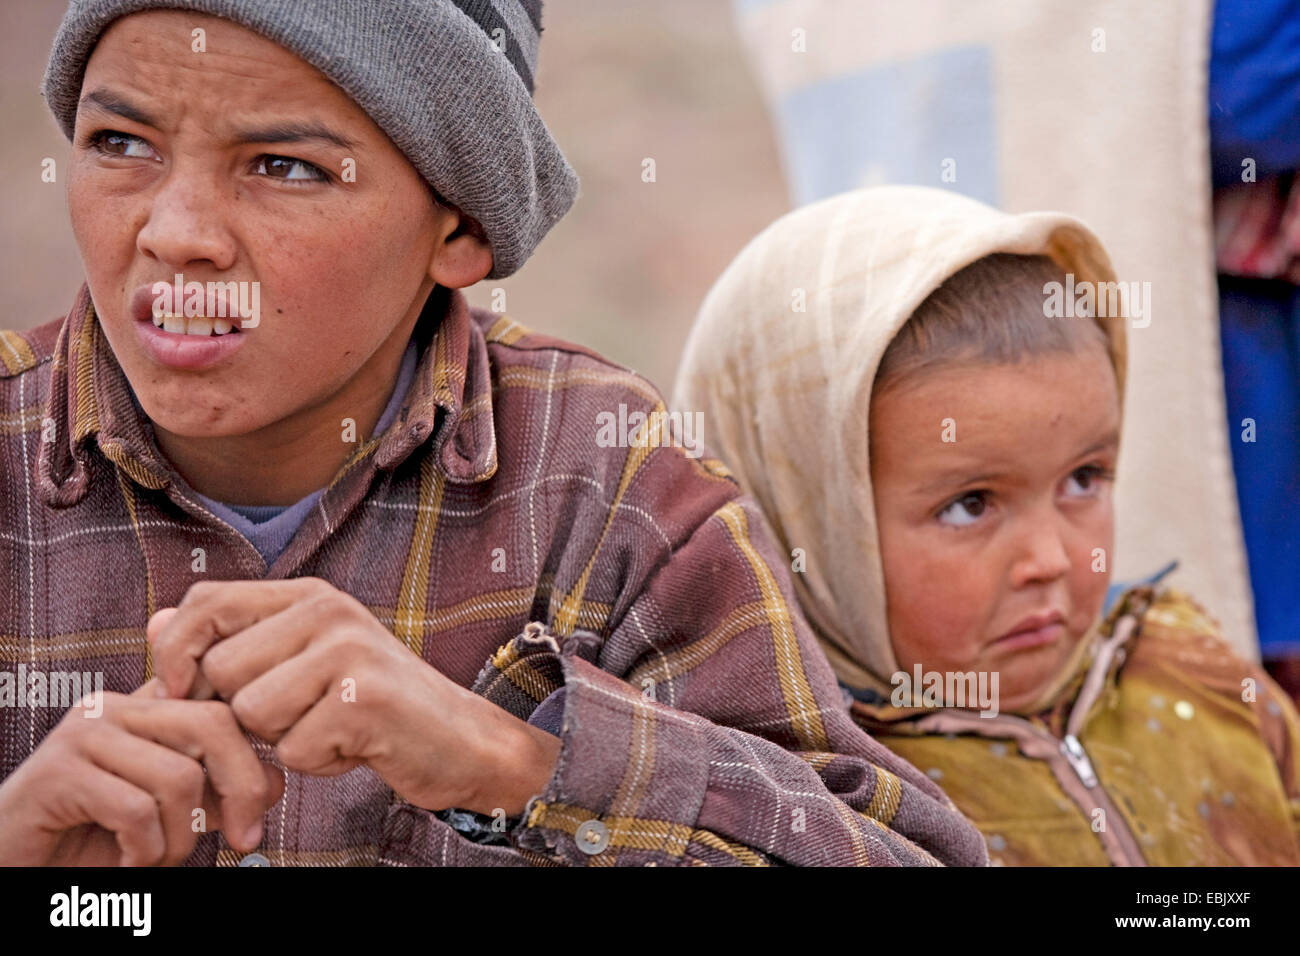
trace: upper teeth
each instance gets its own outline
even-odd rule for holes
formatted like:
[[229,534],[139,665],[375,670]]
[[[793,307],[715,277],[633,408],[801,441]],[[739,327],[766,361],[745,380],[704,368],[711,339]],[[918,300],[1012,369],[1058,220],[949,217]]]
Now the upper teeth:
[[227,319],[196,316],[188,318],[171,313],[162,313],[153,315],[153,324],[171,333],[207,336],[212,334],[223,335],[231,332],[233,325]]

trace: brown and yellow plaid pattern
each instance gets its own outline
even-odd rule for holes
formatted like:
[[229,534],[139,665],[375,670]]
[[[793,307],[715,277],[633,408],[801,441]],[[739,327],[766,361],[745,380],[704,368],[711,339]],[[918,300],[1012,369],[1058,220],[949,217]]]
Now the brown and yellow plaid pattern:
[[[273,865],[612,864],[981,864],[987,859],[981,838],[931,781],[854,726],[834,677],[792,600],[789,576],[752,506],[719,462],[665,446],[609,448],[597,445],[598,412],[663,408],[659,393],[641,378],[577,346],[531,332],[505,316],[470,310],[460,293],[432,297],[416,333],[421,349],[418,371],[397,419],[385,433],[358,446],[282,555],[268,568],[253,546],[198,503],[194,491],[161,455],[96,319],[85,285],[67,317],[25,332],[0,332],[0,587],[0,667],[103,671],[107,689],[130,692],[150,674],[144,626],[155,609],[177,604],[193,581],[320,576],[364,603],[415,655],[525,719],[550,692],[563,687],[562,753],[554,777],[510,833],[510,846],[479,845],[463,837],[431,812],[404,803],[367,767],[331,779],[288,773],[285,797],[269,812],[261,852]],[[0,778],[12,772],[61,718],[58,707],[0,709]],[[207,834],[188,862],[229,866],[239,859],[218,834]],[[574,839],[601,823],[608,845],[589,854]]]

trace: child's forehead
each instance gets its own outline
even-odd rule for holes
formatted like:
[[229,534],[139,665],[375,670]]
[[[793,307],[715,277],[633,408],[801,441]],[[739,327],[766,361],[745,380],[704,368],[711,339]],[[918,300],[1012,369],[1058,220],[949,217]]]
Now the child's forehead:
[[1109,356],[1099,347],[1070,351],[1053,351],[1027,355],[1009,362],[986,359],[973,355],[937,361],[919,366],[894,379],[872,398],[873,411],[882,397],[894,400],[885,404],[896,408],[899,399],[907,398],[905,405],[959,400],[965,402],[983,397],[1010,402],[1014,400],[1017,392],[1031,387],[1044,394],[1065,394],[1082,386],[1102,397],[1118,390],[1115,375]]
[[1117,430],[1120,422],[1118,391],[1109,359],[1097,350],[1078,354],[1064,353],[1038,356],[1016,363],[945,363],[911,373],[873,397],[870,418],[873,467],[879,461],[911,471],[942,469],[959,460],[1017,461],[1030,464],[1072,454],[1102,440]]

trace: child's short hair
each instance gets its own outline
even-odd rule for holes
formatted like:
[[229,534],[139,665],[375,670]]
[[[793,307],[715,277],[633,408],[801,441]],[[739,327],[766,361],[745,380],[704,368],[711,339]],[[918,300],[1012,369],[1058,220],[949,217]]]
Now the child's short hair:
[[1094,343],[1107,350],[1107,334],[1089,314],[1079,318],[1053,318],[1046,315],[1044,286],[1054,281],[1065,285],[1066,274],[1049,256],[996,253],[980,258],[951,276],[925,298],[887,347],[875,376],[873,391],[881,391],[904,377],[936,365],[965,361],[1007,365],[1034,356],[1055,352],[1077,353]]

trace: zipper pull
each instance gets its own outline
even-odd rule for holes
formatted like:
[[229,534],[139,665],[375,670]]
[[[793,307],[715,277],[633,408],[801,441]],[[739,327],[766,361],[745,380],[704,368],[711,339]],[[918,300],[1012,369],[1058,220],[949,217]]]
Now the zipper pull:
[[1080,742],[1074,735],[1066,734],[1059,748],[1087,789],[1091,789],[1097,785],[1097,779],[1089,759]]

